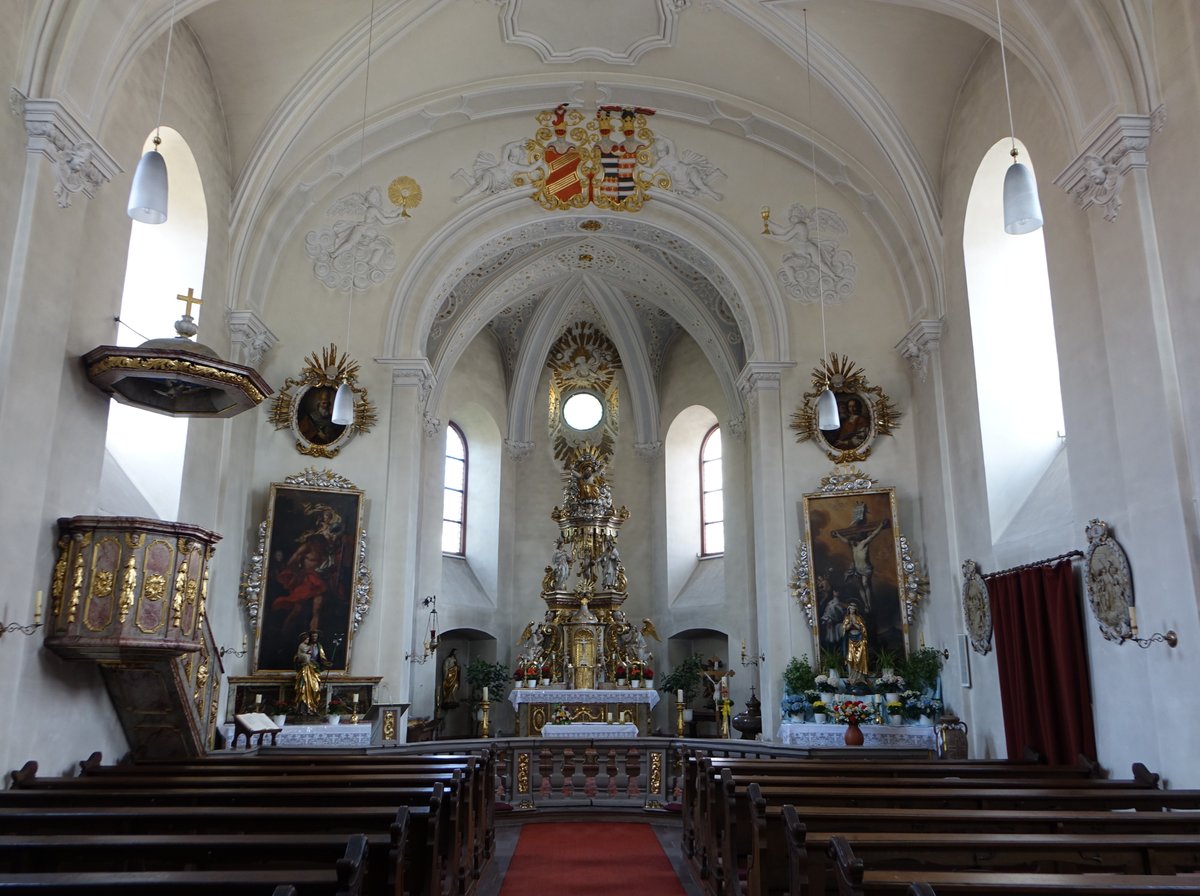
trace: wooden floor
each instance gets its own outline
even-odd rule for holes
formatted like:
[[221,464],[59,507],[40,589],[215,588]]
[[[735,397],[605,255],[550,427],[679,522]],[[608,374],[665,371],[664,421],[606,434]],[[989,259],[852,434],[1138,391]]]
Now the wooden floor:
[[[520,819],[506,819],[496,827],[496,850],[492,860],[485,869],[478,886],[477,896],[498,896],[503,883],[504,875],[513,856],[522,826]],[[669,822],[649,822],[683,887],[687,896],[702,896],[702,891],[681,851],[681,825],[673,819]],[[638,819],[627,816],[613,820],[627,823]],[[636,896],[636,889],[630,889],[627,896]]]

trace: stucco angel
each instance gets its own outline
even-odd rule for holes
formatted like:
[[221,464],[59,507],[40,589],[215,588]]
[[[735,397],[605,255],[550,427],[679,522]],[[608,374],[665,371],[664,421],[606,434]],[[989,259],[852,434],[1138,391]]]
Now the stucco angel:
[[836,301],[853,290],[857,269],[849,252],[839,248],[833,236],[848,234],[848,228],[844,220],[832,210],[821,208],[810,209],[799,203],[790,206],[787,225],[767,224],[768,234],[781,241],[791,243],[792,249],[782,258],[783,268],[776,273],[780,283],[793,298],[806,303],[816,303],[822,294],[826,302]]

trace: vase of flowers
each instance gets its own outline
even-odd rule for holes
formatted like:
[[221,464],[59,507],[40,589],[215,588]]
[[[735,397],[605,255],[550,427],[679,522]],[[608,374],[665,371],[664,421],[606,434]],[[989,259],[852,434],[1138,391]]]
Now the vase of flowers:
[[886,669],[875,679],[874,686],[875,692],[884,696],[885,701],[889,703],[899,700],[899,694],[905,687],[905,679],[890,669]]
[[350,708],[341,697],[335,696],[329,701],[326,718],[327,723],[333,725],[341,724],[342,716],[350,713]]
[[642,672],[643,686],[647,689],[653,689],[654,685],[654,670],[648,665],[643,665]]
[[903,704],[898,699],[888,701],[886,705],[890,725],[900,725],[903,721]]
[[871,721],[874,717],[874,708],[860,700],[849,700],[835,704],[833,708],[833,716],[835,722],[847,725],[847,729],[844,735],[844,743],[849,746],[861,746],[864,742],[864,737],[860,725]]
[[824,724],[827,720],[826,710],[828,705],[823,701],[819,700],[812,704],[814,722],[817,724]]
[[789,721],[798,722],[804,721],[811,706],[802,694],[785,694],[781,700],[781,715]]
[[616,682],[618,686],[624,686],[626,683],[628,675],[628,668],[625,663],[618,663],[615,667],[614,671]]

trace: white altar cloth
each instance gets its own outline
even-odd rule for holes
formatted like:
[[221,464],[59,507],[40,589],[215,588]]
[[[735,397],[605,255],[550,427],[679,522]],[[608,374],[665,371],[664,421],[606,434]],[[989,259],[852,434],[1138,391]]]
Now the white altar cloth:
[[516,711],[521,703],[571,703],[614,704],[645,703],[652,710],[661,699],[657,690],[642,688],[579,689],[527,688],[514,688],[509,692],[508,699]]
[[630,723],[621,723],[585,722],[586,723],[548,724],[542,728],[542,738],[602,739],[636,738],[639,734],[638,725]]
[[[934,726],[906,725],[899,726],[867,724],[860,726],[864,736],[863,748],[937,749]],[[842,724],[825,724],[785,722],[779,726],[778,740],[785,745],[804,747],[845,747],[844,736],[847,727]]]
[[[368,723],[349,724],[343,723],[335,725],[325,724],[310,725],[288,724],[281,729],[276,739],[276,745],[282,747],[367,747],[371,745],[371,735],[372,725]],[[230,723],[222,726],[222,732],[227,747],[232,744],[234,735],[234,725]],[[269,735],[264,738],[264,745],[270,745],[271,739]]]

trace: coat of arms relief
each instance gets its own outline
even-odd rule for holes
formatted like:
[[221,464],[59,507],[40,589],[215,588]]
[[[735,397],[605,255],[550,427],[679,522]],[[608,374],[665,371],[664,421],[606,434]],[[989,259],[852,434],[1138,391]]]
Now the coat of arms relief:
[[456,203],[526,185],[533,188],[532,198],[548,210],[580,209],[589,205],[619,211],[637,211],[643,207],[653,187],[688,196],[705,196],[718,200],[723,197],[711,187],[711,181],[724,173],[703,156],[691,150],[678,150],[673,141],[652,131],[648,123],[655,110],[640,107],[600,106],[593,115],[565,103],[537,114],[538,127],[533,137],[504,144],[498,156],[480,151],[470,172],[461,168],[454,174],[468,184],[468,190],[456,198]]

